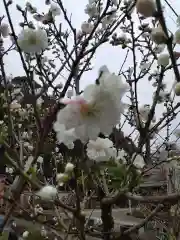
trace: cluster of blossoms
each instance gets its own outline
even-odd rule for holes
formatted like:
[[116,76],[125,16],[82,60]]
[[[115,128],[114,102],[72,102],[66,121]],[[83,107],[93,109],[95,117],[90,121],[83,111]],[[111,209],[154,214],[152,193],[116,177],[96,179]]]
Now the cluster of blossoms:
[[[57,197],[58,191],[56,187],[51,185],[47,185],[43,187],[36,193],[36,195],[45,200],[53,200]],[[65,169],[64,173],[59,173],[56,178],[59,185],[61,186],[72,177],[74,168],[74,165],[71,163],[67,163],[65,167]]]
[[[123,83],[120,77],[112,74],[107,70],[103,72],[98,80],[98,84],[93,84],[86,87],[84,91],[82,96],[76,96],[70,100],[62,99],[61,101],[66,105],[63,109],[58,112],[56,121],[54,124],[54,129],[57,133],[57,138],[59,143],[63,142],[67,147],[72,148],[73,146],[73,142],[77,139],[81,140],[84,144],[91,140],[87,146],[87,151],[92,159],[92,155],[90,149],[91,147],[97,145],[97,149],[100,148],[99,150],[105,148],[105,144],[109,149],[112,147],[112,143],[106,139],[102,140],[97,136],[101,133],[107,136],[111,133],[113,128],[118,124],[120,120],[120,116],[123,112],[125,107],[121,100],[125,93],[129,89],[127,85]],[[102,153],[108,158],[109,151],[108,150],[108,154]],[[114,152],[112,148],[110,152]]]
[[[157,25],[151,29],[151,38],[154,43],[158,45],[156,46],[163,46],[159,53],[156,48],[156,50],[155,52],[160,54],[157,58],[157,64],[160,66],[164,67],[164,68],[168,66],[170,62],[170,57],[168,53],[161,53],[164,49],[165,44],[167,43],[168,37],[165,33],[160,23],[157,20]],[[144,18],[155,17],[156,15],[157,10],[156,3],[154,0],[138,0],[136,3],[136,8],[138,13],[142,15]],[[172,37],[175,44],[180,44],[180,26],[179,21],[180,17],[178,17],[177,20],[177,28],[178,28]],[[178,82],[177,82],[174,87],[174,91],[177,97],[178,96],[180,95],[180,83]],[[175,52],[174,53],[175,58],[179,58],[179,53]],[[147,31],[147,35],[148,37],[148,33]],[[162,97],[165,99],[167,98]]]

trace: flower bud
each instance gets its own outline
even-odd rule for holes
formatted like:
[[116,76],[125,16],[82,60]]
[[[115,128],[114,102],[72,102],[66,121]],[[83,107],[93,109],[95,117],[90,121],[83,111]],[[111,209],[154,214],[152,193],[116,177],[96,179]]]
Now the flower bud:
[[158,62],[158,65],[166,67],[169,63],[169,54],[160,54],[158,57],[157,64]]
[[69,178],[69,176],[68,175],[63,173],[58,173],[60,174],[57,174],[56,178],[59,183],[63,183],[67,181]]
[[67,173],[71,173],[74,169],[74,165],[71,163],[67,163],[66,167],[65,168],[65,172]]

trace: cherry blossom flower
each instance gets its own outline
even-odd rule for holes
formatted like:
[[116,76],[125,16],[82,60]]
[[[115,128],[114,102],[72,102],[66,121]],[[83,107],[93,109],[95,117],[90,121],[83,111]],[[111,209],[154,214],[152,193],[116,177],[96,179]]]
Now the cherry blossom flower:
[[71,173],[74,169],[74,164],[70,163],[67,163],[65,167],[65,173]]
[[35,30],[35,29],[28,28],[22,30],[18,37],[18,43],[20,48],[26,53],[39,53],[43,50],[45,50],[48,46],[48,38],[45,30],[39,28]]
[[95,141],[91,140],[89,142],[87,145],[87,156],[91,159],[98,162],[104,161],[108,161],[111,158],[116,156],[116,150],[113,146],[113,142],[111,141],[107,138],[103,139],[98,137]]
[[58,16],[61,14],[61,10],[57,4],[51,4],[49,11],[51,12],[53,17]]
[[120,77],[115,75],[108,72],[104,72],[100,77],[98,85],[94,84],[88,86],[84,91],[83,96],[77,96],[71,99],[72,100],[65,101],[66,107],[60,111],[57,115],[57,122],[65,125],[67,130],[74,128],[75,130],[75,134],[80,140],[85,142],[89,139],[96,139],[100,132],[106,135],[110,134],[114,126],[119,123],[121,114],[124,110],[124,105],[121,101],[121,99],[127,90],[128,89],[127,85],[123,83]]
[[86,5],[85,9],[85,13],[89,15],[89,17],[97,17],[99,14],[98,8],[97,8],[96,4],[92,3],[90,3]]
[[38,191],[36,195],[40,197],[45,200],[52,200],[56,198],[57,194],[57,190],[54,186],[48,185],[45,186]]

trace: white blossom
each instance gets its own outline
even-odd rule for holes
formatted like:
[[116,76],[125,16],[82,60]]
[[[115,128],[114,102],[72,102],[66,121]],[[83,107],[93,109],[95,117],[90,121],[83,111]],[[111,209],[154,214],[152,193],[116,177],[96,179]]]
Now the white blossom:
[[29,236],[29,232],[28,231],[24,231],[22,235],[23,238],[27,238]]
[[59,6],[56,4],[51,4],[49,11],[51,12],[53,17],[57,16],[61,14],[61,10]]
[[119,123],[121,114],[124,110],[124,105],[121,101],[121,99],[127,90],[127,85],[123,83],[120,76],[107,72],[103,73],[99,80],[99,85],[94,84],[87,86],[84,91],[83,96],[77,96],[70,100],[65,102],[66,106],[62,110],[58,112],[57,117],[57,123],[65,125],[67,130],[75,128],[75,134],[80,140],[85,142],[89,139],[95,140],[100,132],[106,135],[110,134],[114,126]]
[[6,167],[6,173],[12,174],[14,171],[14,169],[12,168]]
[[18,37],[18,43],[21,49],[26,53],[39,53],[43,50],[45,50],[48,46],[48,39],[46,31],[40,28],[36,29],[27,28],[22,30]]
[[126,157],[124,157],[128,155],[127,154],[123,149],[121,150],[119,150],[116,158],[116,163],[119,164],[119,160],[121,160],[124,164],[127,163]]
[[55,129],[57,139],[59,143],[62,143],[68,147],[69,149],[73,149],[74,147],[74,143],[73,143],[76,139],[76,137],[74,128],[73,128],[66,130],[66,128],[64,124],[60,124],[60,122],[56,121],[54,124],[54,131]]
[[70,163],[67,163],[65,167],[65,173],[71,173],[74,169],[74,164]]
[[132,160],[135,167],[139,169],[143,168],[145,165],[144,158],[139,154],[134,153],[132,156]]
[[117,16],[116,17],[116,13],[112,13],[111,15],[107,16],[102,19],[102,28],[105,29],[114,22]]
[[43,158],[44,157],[40,156],[37,158],[37,162],[41,164],[43,163]]
[[9,25],[5,23],[2,23],[0,26],[0,35],[1,33],[4,38],[5,38],[9,36],[9,31],[10,33],[9,26]]
[[145,17],[152,17],[154,14],[156,10],[156,4],[154,0],[137,0],[136,5],[137,12],[144,16]]
[[86,22],[83,22],[81,26],[81,28],[82,32],[86,34],[90,34],[92,31],[94,27],[94,25],[90,23]]
[[85,9],[85,13],[89,15],[89,17],[97,17],[99,14],[98,8],[97,8],[96,4],[92,3],[90,3],[86,5]]
[[47,186],[42,187],[36,195],[40,197],[45,200],[52,200],[56,198],[57,194],[57,189],[53,186],[49,185],[45,185]]
[[103,139],[98,137],[95,141],[91,139],[87,145],[87,156],[91,159],[98,162],[104,161],[108,161],[110,158],[115,157],[116,153],[116,149],[113,146],[113,142],[107,138]]
[[158,65],[165,67],[168,65],[169,65],[169,59],[170,61],[169,54],[163,53],[165,54],[160,54],[158,57],[158,62],[157,60]]
[[56,177],[56,181],[57,179],[58,183],[62,183],[66,182],[69,178],[68,174],[64,173],[58,173]]

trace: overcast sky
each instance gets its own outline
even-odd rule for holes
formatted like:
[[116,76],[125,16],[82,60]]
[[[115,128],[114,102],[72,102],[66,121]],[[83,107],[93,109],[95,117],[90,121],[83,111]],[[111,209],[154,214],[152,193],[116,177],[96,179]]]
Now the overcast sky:
[[[93,70],[90,72],[84,74],[81,80],[81,85],[82,89],[85,85],[94,82],[95,78],[96,78],[99,67],[103,65],[107,65],[110,71],[117,73],[123,61],[127,50],[123,50],[119,47],[112,47],[106,44],[98,50],[93,61]],[[85,6],[89,0],[64,0],[63,2],[65,7],[68,11],[69,16],[72,12],[72,21],[74,26],[78,29],[80,29],[81,23],[88,18],[84,11]],[[138,92],[139,102],[141,103],[150,104],[152,101],[152,88],[146,79],[142,79],[138,85],[139,89]],[[22,75],[23,73],[18,55],[16,56],[11,54],[6,57],[6,69],[8,73],[14,76]],[[18,24],[22,19],[19,12],[16,9],[15,5],[18,4],[24,6],[26,2],[25,0],[13,0],[14,4],[10,8],[14,26],[15,26],[17,35],[20,30]],[[173,33],[176,28],[175,22],[176,20],[175,16],[167,5],[165,5],[165,13],[166,19],[168,26]],[[30,2],[39,9],[39,12],[44,11],[46,12],[46,8],[44,4],[44,0],[30,0]],[[180,14],[180,0],[169,0],[169,2],[174,9]],[[166,77],[166,81],[170,87],[174,80],[173,74],[169,73]],[[2,0],[0,2],[0,15],[5,14]],[[157,114],[163,110],[163,105],[158,106]],[[131,59],[129,59],[125,67],[127,67],[131,63]],[[64,25],[64,21],[62,17],[60,17],[60,20]],[[173,125],[177,124],[178,120],[176,120]],[[8,44],[8,40],[6,40],[6,44]]]

